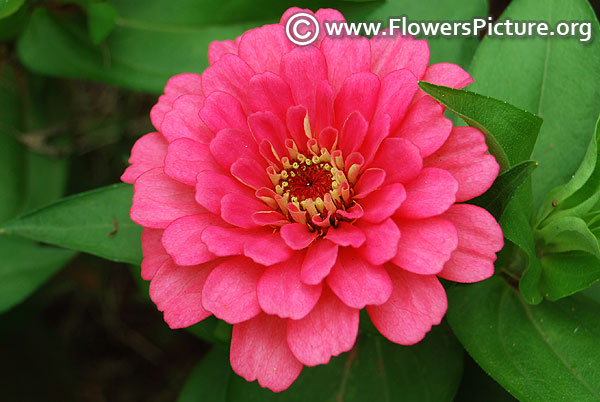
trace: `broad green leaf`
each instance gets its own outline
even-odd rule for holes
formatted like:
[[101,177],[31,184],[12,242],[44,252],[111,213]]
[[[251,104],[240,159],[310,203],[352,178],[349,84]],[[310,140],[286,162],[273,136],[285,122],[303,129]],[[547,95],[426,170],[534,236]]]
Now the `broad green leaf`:
[[[301,402],[312,400],[327,402],[345,401],[346,402],[374,400],[388,401],[400,399],[410,401],[451,401],[458,387],[462,372],[462,350],[447,328],[443,326],[434,329],[421,343],[409,347],[396,345],[377,335],[364,334],[359,338],[353,350],[331,360],[330,364],[304,368],[300,376],[289,389],[280,393],[275,393],[259,387],[256,382],[249,383],[231,371],[227,352],[217,349],[213,350],[191,375],[180,396],[179,402],[204,401],[208,402],[245,401],[274,401]],[[214,384],[219,384],[219,391],[212,389]],[[228,379],[227,383],[223,385],[223,379]]]
[[5,235],[0,235],[0,314],[22,301],[75,256],[75,252],[47,246],[41,246],[28,240]]
[[538,287],[542,269],[540,262],[537,256],[535,241],[533,231],[527,211],[531,209],[523,206],[529,205],[527,190],[523,185],[508,205],[504,213],[499,222],[502,228],[504,237],[518,246],[527,256],[527,264],[519,282],[519,288],[523,296],[528,303],[536,304],[542,301],[543,297]]
[[486,135],[486,140],[490,153],[494,155],[501,167],[501,171],[505,171],[512,166],[528,159],[534,146],[542,122],[540,118],[528,112],[519,109],[505,102],[469,91],[440,86],[425,82],[419,82],[420,88],[462,118],[470,125],[479,129]]
[[549,219],[548,223],[542,228],[535,232],[536,238],[544,242],[543,248],[544,252],[552,253],[556,253],[572,251],[583,251],[600,258],[600,248],[598,241],[594,235],[589,229],[585,221],[580,218],[568,216],[553,219]]
[[468,356],[465,360],[465,364],[463,376],[460,388],[455,398],[454,402],[517,402],[517,400],[513,397],[477,365],[475,361]]
[[600,367],[597,363],[600,359],[600,349],[597,344],[600,337],[600,304],[589,299],[578,295],[555,302],[545,302],[537,306],[530,305],[500,277],[494,277],[483,282],[466,286],[457,286],[448,290],[449,306],[447,318],[456,336],[478,364],[516,398],[523,402],[600,401]]
[[546,298],[553,301],[573,294],[590,286],[600,279],[600,260],[592,255],[585,253],[572,252],[570,253],[552,254],[546,255],[540,260],[543,268],[540,284],[540,288]]
[[3,228],[6,233],[19,235],[34,240],[89,253],[111,260],[139,264],[142,258],[140,241],[142,228],[130,220],[129,213],[133,191],[133,186],[125,184],[116,184],[91,191],[71,196],[7,223]]
[[552,188],[565,183],[571,178],[583,156],[600,109],[600,40],[600,29],[594,13],[587,0],[514,0],[500,17],[500,21],[508,19],[515,21],[546,21],[553,27],[560,21],[591,21],[592,41],[582,43],[577,38],[545,37],[534,36],[528,37],[487,36],[476,51],[470,71],[475,81],[471,87],[473,91],[501,99],[538,115],[545,120],[532,156],[541,165],[533,175],[534,200],[536,207],[540,205]]
[[5,18],[13,14],[19,10],[24,4],[25,0],[0,0],[0,19]]
[[98,3],[94,2],[87,7],[88,19],[88,31],[93,43],[98,44],[102,42],[110,33],[113,29],[115,25],[117,17],[117,11],[112,4],[105,2]]
[[526,161],[514,166],[514,167],[498,176],[491,188],[480,196],[469,201],[469,203],[483,207],[487,210],[498,220],[502,217],[503,213],[517,190],[536,168],[538,164],[534,161]]
[[[68,15],[54,15],[44,9],[35,9],[17,45],[19,59],[31,70],[49,75],[97,80],[138,90],[161,92],[169,77],[184,72],[202,72],[208,65],[207,55],[210,41],[233,39],[249,29],[269,23],[277,23],[286,8],[298,5],[290,0],[263,0],[256,2],[238,0],[222,3],[180,0],[175,8],[169,0],[147,0],[141,8],[138,3],[127,0],[114,0],[108,3],[115,7],[118,15],[114,28],[101,46],[96,46],[87,34],[83,17]],[[383,2],[341,2],[308,0],[301,6],[315,10],[328,7],[338,8],[354,21],[375,20],[387,20],[390,16],[408,14],[415,18],[428,20],[453,18],[463,20],[487,14],[487,6],[484,0],[461,0],[451,4],[442,0],[428,0],[417,3],[406,0],[398,0]],[[466,67],[478,42],[476,38],[431,38],[432,61],[458,62]]]
[[595,130],[587,149],[585,156],[571,180],[564,185],[554,190],[549,196],[545,202],[541,212],[540,222],[547,217],[553,210],[568,209],[582,203],[590,197],[598,193],[600,186],[600,147],[597,145],[600,140],[600,116],[596,123]]
[[231,371],[229,361],[229,355],[226,350],[214,346],[204,357],[189,376],[176,402],[195,402],[199,401],[208,402],[223,402],[227,401],[228,388],[231,378],[235,374]]

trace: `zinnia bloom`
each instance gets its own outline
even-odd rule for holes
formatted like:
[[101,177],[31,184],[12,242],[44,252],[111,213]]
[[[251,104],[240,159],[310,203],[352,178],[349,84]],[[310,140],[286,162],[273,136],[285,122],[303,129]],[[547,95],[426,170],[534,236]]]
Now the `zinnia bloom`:
[[[171,78],[150,117],[157,130],[139,139],[132,150],[131,165],[121,179],[135,185],[131,218],[144,227],[142,277],[151,281],[150,295],[172,328],[186,327],[213,315],[233,325],[230,359],[234,372],[276,392],[287,389],[304,367],[325,364],[333,357],[352,348],[357,337],[360,310],[365,307],[375,327],[389,340],[406,346],[420,341],[431,328],[442,320],[448,306],[445,291],[437,277],[460,282],[475,282],[491,277],[496,253],[504,245],[501,230],[491,215],[479,207],[460,203],[486,192],[497,176],[500,167],[488,152],[482,132],[470,127],[453,127],[442,106],[417,88],[418,79],[461,89],[473,80],[457,65],[445,63],[430,65],[428,42],[407,37],[341,38],[320,37],[312,46],[296,47],[284,35],[285,20],[301,9],[291,9],[283,15],[281,24],[268,25],[248,31],[234,41],[213,42],[209,49],[210,66],[201,74],[183,74]],[[338,11],[326,9],[314,13],[319,21],[344,19]]]

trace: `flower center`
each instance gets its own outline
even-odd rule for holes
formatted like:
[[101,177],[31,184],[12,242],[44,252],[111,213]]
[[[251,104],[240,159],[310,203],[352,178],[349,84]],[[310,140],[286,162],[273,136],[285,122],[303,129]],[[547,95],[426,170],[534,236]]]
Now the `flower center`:
[[311,159],[306,158],[302,161],[296,161],[292,163],[291,167],[284,169],[280,172],[281,176],[279,184],[284,190],[284,192],[291,202],[301,202],[310,199],[322,198],[327,193],[337,187],[337,182],[332,179],[331,168],[330,163],[322,162],[316,156]]

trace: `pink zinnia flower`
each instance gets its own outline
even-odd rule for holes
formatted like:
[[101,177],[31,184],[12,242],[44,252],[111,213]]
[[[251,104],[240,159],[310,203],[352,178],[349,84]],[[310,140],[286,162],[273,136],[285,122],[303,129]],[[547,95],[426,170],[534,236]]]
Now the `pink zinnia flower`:
[[[406,346],[420,341],[433,325],[439,324],[448,306],[445,292],[437,277],[460,282],[476,282],[492,276],[495,254],[504,245],[501,230],[491,215],[477,206],[457,204],[486,192],[500,171],[495,159],[488,153],[483,134],[474,128],[456,127],[443,115],[443,107],[416,87],[418,79],[461,89],[473,80],[457,65],[442,63],[429,66],[428,43],[408,37],[320,38],[312,46],[296,47],[284,35],[285,20],[301,9],[293,8],[284,13],[281,23],[250,30],[234,41],[213,42],[209,49],[210,66],[202,73],[173,76],[150,116],[157,131],[146,135],[135,144],[123,181],[135,184],[131,218],[144,227],[142,277],[151,281],[150,295],[172,328],[186,327],[213,315],[233,325],[230,359],[235,373],[277,392],[286,389],[299,375],[303,366],[320,365],[354,346],[359,324],[359,311],[365,307],[376,328],[389,340]],[[319,10],[315,14],[319,21],[344,19],[337,10]]]

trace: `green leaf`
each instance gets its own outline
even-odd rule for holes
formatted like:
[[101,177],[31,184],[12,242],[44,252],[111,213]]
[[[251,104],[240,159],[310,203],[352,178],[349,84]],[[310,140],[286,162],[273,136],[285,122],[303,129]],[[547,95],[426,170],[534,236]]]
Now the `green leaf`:
[[560,21],[591,21],[592,41],[583,43],[574,38],[562,38],[558,36],[541,37],[537,36],[528,37],[486,36],[477,50],[470,71],[475,81],[471,87],[473,91],[501,99],[538,115],[545,120],[532,156],[541,165],[533,175],[534,200],[536,207],[540,205],[552,188],[565,183],[570,179],[584,155],[596,118],[600,112],[600,43],[597,39],[600,35],[600,29],[594,13],[587,0],[520,0],[511,2],[499,21],[509,19],[516,21],[544,21],[553,27]]
[[469,203],[483,207],[487,210],[498,220],[502,217],[503,213],[515,194],[517,190],[535,169],[539,165],[534,161],[526,161],[514,166],[514,167],[498,176],[491,188],[480,196],[469,201]]
[[540,262],[537,256],[534,236],[529,217],[527,212],[531,208],[523,206],[530,204],[529,199],[528,189],[523,186],[517,190],[517,194],[509,203],[499,222],[502,228],[504,237],[519,247],[527,256],[527,264],[519,281],[519,288],[523,296],[528,303],[536,304],[542,301],[543,297],[538,287],[538,284],[541,277],[542,269]]
[[0,19],[10,16],[16,12],[22,7],[26,0],[0,0]]
[[75,256],[76,252],[45,246],[41,246],[31,241],[9,236],[0,236],[0,313],[4,312],[22,301]]
[[118,16],[116,8],[111,4],[106,2],[98,3],[94,2],[87,5],[88,27],[88,31],[93,43],[98,44],[102,42],[112,31],[116,23],[117,16]]
[[[17,45],[19,59],[31,70],[48,75],[97,80],[134,89],[160,93],[171,76],[185,72],[202,72],[208,65],[208,47],[211,41],[233,39],[249,29],[269,23],[277,23],[285,10],[297,4],[289,0],[263,0],[256,2],[237,0],[226,2],[200,2],[193,0],[180,0],[175,8],[170,0],[147,0],[142,7],[128,0],[114,0],[108,3],[115,7],[118,14],[114,28],[101,46],[96,46],[86,31],[85,22],[81,16],[65,15],[52,15],[48,10],[35,9]],[[429,20],[454,18],[462,21],[488,13],[485,0],[460,0],[451,4],[442,0],[427,0],[417,3],[406,0],[367,2],[345,2],[308,0],[301,6],[315,10],[328,7],[339,8],[352,21],[386,20],[391,16],[406,13],[416,18]],[[429,41],[432,52],[432,61],[460,62],[464,67],[468,64],[478,42],[476,38],[433,38]]]
[[[280,393],[275,393],[259,387],[256,382],[250,383],[233,373],[229,367],[228,353],[220,349],[213,349],[206,358],[196,369],[189,378],[178,401],[182,402],[201,401],[211,402],[240,401],[273,401],[302,402],[316,399],[324,402],[382,400],[393,400],[401,395],[403,400],[431,402],[451,401],[458,387],[462,372],[462,350],[446,326],[434,328],[421,343],[409,347],[396,345],[379,336],[364,335],[359,338],[353,350],[331,360],[330,364],[304,368],[300,376],[289,389]],[[223,379],[229,380],[224,384]]]
[[[578,198],[569,204],[575,204],[584,201],[586,197],[582,194],[590,195],[596,192],[595,187],[599,185],[600,179],[597,177],[600,172],[600,149],[597,144],[600,139],[600,116],[596,123],[595,132],[591,139],[584,157],[579,167],[569,182],[562,186],[554,190],[545,202],[542,211],[541,221],[548,216],[550,212],[560,206],[562,209],[564,201],[576,193],[581,193]],[[592,185],[592,189],[581,192],[588,182]]]
[[116,184],[91,191],[71,196],[14,220],[6,224],[3,229],[6,233],[19,235],[34,240],[89,253],[111,260],[139,264],[142,258],[140,241],[142,228],[130,220],[129,213],[133,191],[133,186],[125,184]]
[[570,252],[572,253],[566,253],[545,255],[541,261],[543,268],[540,284],[540,288],[546,298],[553,301],[571,295],[592,285],[600,279],[600,260],[590,254],[584,253]]
[[229,365],[229,356],[227,351],[217,347],[213,347],[204,357],[189,376],[176,402],[190,402],[201,401],[208,402],[227,401],[228,385],[233,374]]
[[591,210],[597,203],[600,198],[600,149],[599,145],[600,137],[600,118],[596,122],[595,132],[592,137],[585,156],[578,169],[571,180],[563,186],[552,191],[544,204],[538,221],[540,226],[546,223],[543,221],[549,216],[555,218],[561,216],[581,216]]
[[457,286],[448,290],[449,304],[447,318],[457,337],[478,364],[516,398],[523,402],[600,401],[600,367],[597,363],[600,359],[600,349],[597,342],[600,337],[600,304],[578,295],[552,303],[545,302],[537,306],[530,306],[501,277],[494,277],[483,282],[466,286]]
[[189,332],[206,341],[212,343],[224,345],[229,345],[231,340],[232,326],[224,321],[220,320],[213,316],[211,316],[196,324],[186,328]]
[[472,92],[436,85],[421,81],[419,87],[466,121],[470,125],[479,129],[486,135],[486,140],[490,153],[494,155],[501,167],[501,171],[505,171],[512,166],[528,159],[536,141],[542,122],[540,118],[528,112],[519,109],[505,102]]
[[549,220],[545,226],[535,232],[536,238],[544,241],[543,251],[547,253],[556,253],[572,251],[583,251],[600,258],[600,248],[598,241],[594,235],[589,229],[585,221],[581,218],[569,216],[565,216]]

